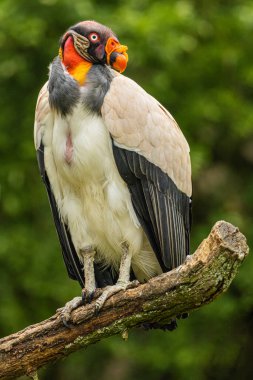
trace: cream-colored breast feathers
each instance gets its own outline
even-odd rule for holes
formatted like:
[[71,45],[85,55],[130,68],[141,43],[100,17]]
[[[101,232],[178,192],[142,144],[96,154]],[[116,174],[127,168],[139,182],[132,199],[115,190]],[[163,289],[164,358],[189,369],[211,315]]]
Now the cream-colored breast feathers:
[[102,116],[107,127],[114,140],[115,144],[123,148],[137,152],[162,169],[174,182],[179,189],[190,197],[192,193],[191,178],[191,168],[188,144],[176,122],[167,110],[157,101],[132,80],[122,75],[117,75],[113,80],[109,90],[105,97],[102,109]]

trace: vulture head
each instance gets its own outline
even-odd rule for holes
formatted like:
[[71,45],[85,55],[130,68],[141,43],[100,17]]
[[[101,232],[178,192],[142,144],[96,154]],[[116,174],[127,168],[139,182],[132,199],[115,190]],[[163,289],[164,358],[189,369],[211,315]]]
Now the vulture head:
[[65,34],[62,37],[60,41],[60,47],[59,54],[64,64],[67,68],[75,67],[79,64],[86,62],[93,64],[106,64],[110,66],[115,70],[121,73],[125,70],[128,62],[127,46],[121,45],[115,34],[113,33],[111,29],[101,24],[94,21],[83,21],[69,28]]

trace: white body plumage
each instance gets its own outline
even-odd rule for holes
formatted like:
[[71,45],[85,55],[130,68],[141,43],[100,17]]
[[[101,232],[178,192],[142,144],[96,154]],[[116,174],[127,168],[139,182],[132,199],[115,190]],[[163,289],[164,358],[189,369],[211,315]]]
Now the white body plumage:
[[63,221],[68,225],[76,251],[80,256],[80,250],[90,245],[97,248],[97,260],[101,261],[107,265],[111,265],[118,271],[122,252],[122,243],[127,241],[132,258],[132,267],[138,279],[142,281],[162,272],[155,256],[134,212],[129,191],[126,185],[120,176],[113,157],[111,138],[102,118],[85,110],[82,103],[78,103],[71,114],[64,118],[55,112],[50,120],[52,128],[46,127],[44,132],[43,141],[45,148],[45,165],[57,203]]

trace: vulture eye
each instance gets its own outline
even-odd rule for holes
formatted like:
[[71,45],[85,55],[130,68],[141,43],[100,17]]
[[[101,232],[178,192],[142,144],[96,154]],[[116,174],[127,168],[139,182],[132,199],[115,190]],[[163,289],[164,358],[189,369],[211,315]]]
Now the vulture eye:
[[100,38],[98,34],[94,32],[92,33],[90,33],[89,36],[90,41],[95,42],[101,41],[100,40]]

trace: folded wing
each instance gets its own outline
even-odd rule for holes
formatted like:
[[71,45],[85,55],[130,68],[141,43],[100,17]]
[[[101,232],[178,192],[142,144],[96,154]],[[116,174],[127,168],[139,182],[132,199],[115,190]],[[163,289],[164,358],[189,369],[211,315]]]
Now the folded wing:
[[191,211],[191,169],[189,151],[189,147],[181,131],[173,118],[167,110],[133,81],[123,76],[119,75],[113,79],[110,89],[105,98],[102,108],[102,116],[112,138],[115,161],[121,175],[128,186],[136,214],[157,256],[158,260],[164,271],[169,270],[181,264],[189,252],[190,217]]

